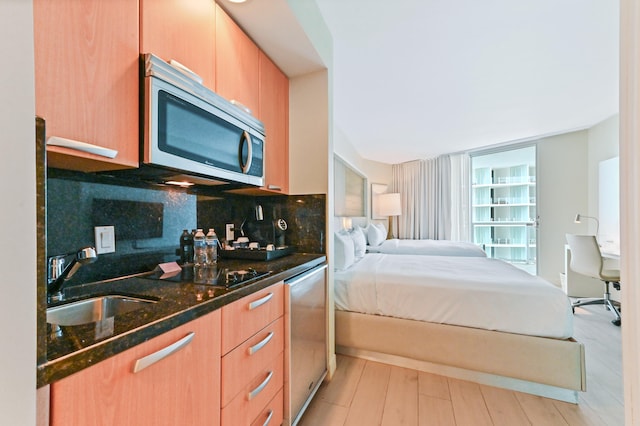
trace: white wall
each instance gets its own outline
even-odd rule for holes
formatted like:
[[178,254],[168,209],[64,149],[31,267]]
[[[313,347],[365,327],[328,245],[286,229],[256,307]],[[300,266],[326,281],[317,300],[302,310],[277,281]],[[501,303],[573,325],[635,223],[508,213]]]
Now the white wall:
[[[616,115],[599,123],[588,130],[588,182],[590,190],[588,196],[588,214],[589,216],[598,217],[599,213],[599,165],[601,161],[610,159],[619,155],[619,126],[620,124],[619,115]],[[593,220],[588,230],[595,233],[595,224]]]
[[309,194],[328,194],[329,184],[328,178],[329,162],[332,157],[328,150],[329,144],[329,112],[328,73],[326,69],[314,73],[290,79],[290,124],[289,155],[290,193],[298,195]]
[[0,300],[0,334],[4,343],[0,356],[0,425],[35,425],[36,385],[36,249],[35,164],[35,130],[33,36],[33,23],[32,2],[21,0],[0,1],[0,49],[3,65],[0,71],[0,86],[4,101],[0,105],[0,147],[2,151],[0,158],[0,192],[3,202],[0,224],[0,267],[2,271],[2,296]]
[[564,270],[564,247],[566,243],[565,234],[586,232],[586,224],[574,224],[574,218],[577,213],[587,214],[588,196],[589,192],[587,163],[588,159],[588,132],[586,130],[540,139],[537,144],[537,207],[540,218],[538,260],[538,275],[557,285],[560,285],[559,273]]
[[640,2],[633,0],[621,0],[620,86],[620,183],[621,205],[621,270],[623,306],[631,308],[624,310],[622,334],[625,420],[625,425],[631,426],[640,424],[640,366],[638,359],[640,348],[640,313],[636,307],[640,306],[640,288],[637,281],[640,276],[640,222],[638,218],[640,214],[640,145],[640,56],[638,50],[638,40],[640,40]]
[[347,137],[337,125],[334,132],[334,152],[366,176],[370,183],[391,184],[392,178],[392,165],[378,162],[365,159],[357,152]]
[[[290,91],[289,120],[290,124],[289,155],[289,184],[290,194],[327,194],[326,218],[330,218],[334,209],[333,190],[334,185],[333,164],[333,41],[330,33],[315,2],[311,1],[303,2],[287,0],[289,6],[296,16],[326,67],[322,70],[290,79]],[[327,298],[328,314],[328,378],[332,377],[336,369],[334,305],[333,263],[333,238],[326,238],[327,255],[330,266],[327,271],[328,281],[328,294]],[[327,220],[325,235],[333,235],[331,220]]]
[[618,155],[618,139],[619,116],[616,115],[586,130],[543,138],[537,141],[537,183],[538,213],[540,217],[538,264],[538,275],[557,285],[560,285],[559,273],[564,270],[564,249],[566,233],[594,233],[596,225],[593,220],[586,220],[577,225],[573,221],[577,213],[594,217],[598,217],[598,200],[599,184],[598,171],[600,162]]

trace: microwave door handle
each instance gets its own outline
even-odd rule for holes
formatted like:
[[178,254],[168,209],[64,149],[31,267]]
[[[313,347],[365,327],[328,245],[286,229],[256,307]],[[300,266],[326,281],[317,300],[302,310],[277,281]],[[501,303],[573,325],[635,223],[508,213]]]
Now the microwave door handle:
[[[241,169],[244,174],[248,173],[250,169],[252,161],[252,143],[250,135],[247,131],[243,131],[240,141],[239,152],[239,162]],[[242,152],[242,148],[244,143],[248,144],[247,145],[247,161],[243,164]]]

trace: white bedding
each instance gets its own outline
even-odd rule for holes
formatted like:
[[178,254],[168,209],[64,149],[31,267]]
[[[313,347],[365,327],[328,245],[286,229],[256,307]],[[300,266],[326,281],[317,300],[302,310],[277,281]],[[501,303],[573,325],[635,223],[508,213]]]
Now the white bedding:
[[573,317],[569,299],[561,289],[539,277],[533,276],[501,260],[479,257],[408,255],[393,255],[370,253],[346,270],[335,272],[335,307],[341,310],[477,328],[552,338],[570,338],[573,331]]
[[377,246],[367,246],[367,252],[372,253],[401,254],[436,255],[443,256],[465,256],[486,257],[486,253],[480,247],[473,243],[444,240],[421,239],[417,240],[405,239],[390,239]]

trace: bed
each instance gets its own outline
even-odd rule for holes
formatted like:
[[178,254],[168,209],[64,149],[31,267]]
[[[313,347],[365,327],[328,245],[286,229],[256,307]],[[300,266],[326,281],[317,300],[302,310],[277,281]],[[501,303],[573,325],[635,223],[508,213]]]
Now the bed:
[[462,242],[446,240],[420,239],[387,239],[387,231],[383,224],[371,223],[366,228],[355,227],[349,233],[353,239],[356,246],[363,241],[366,246],[366,253],[407,254],[434,255],[449,256],[480,257],[486,257],[486,254],[482,248],[475,244],[468,242]]
[[569,299],[559,288],[500,260],[483,257],[411,255],[393,255],[382,253],[368,253],[347,267],[335,272],[336,350],[341,353],[544,396],[577,403],[577,391],[585,391],[584,346],[572,338],[573,318]]

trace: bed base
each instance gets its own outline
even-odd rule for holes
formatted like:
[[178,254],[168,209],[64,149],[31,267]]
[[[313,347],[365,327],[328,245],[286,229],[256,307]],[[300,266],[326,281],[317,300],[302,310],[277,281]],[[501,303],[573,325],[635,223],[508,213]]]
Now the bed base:
[[586,380],[583,344],[571,339],[561,340],[478,329],[349,312],[336,310],[336,353],[353,356],[455,378],[532,394],[573,403],[578,403],[578,391],[586,391]]

